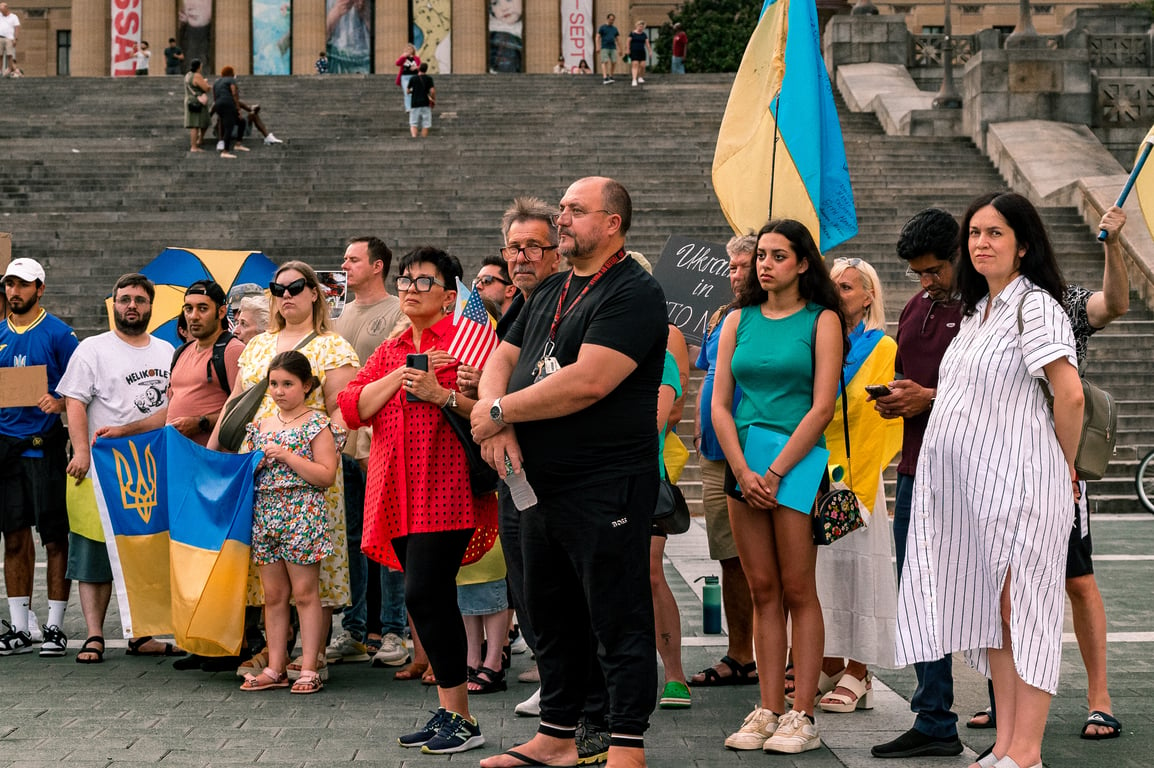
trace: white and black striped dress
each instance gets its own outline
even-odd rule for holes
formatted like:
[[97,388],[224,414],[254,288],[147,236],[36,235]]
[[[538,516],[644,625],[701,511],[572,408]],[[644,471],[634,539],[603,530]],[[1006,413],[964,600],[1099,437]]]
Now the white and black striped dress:
[[[918,462],[908,542],[898,601],[897,664],[936,660],[959,649],[979,672],[990,676],[986,649],[1003,647],[998,599],[1008,571],[1011,575],[1011,636],[1015,666],[1025,683],[1052,693],[1056,690],[1060,664],[1065,566],[1073,500],[1068,470],[1038,380],[1044,380],[1043,366],[1063,356],[1077,366],[1070,322],[1059,303],[1019,276],[994,299],[987,319],[982,320],[989,298],[980,301],[973,316],[965,318],[941,362],[939,386]],[[1024,333],[1018,333],[1017,312],[1023,299]]]

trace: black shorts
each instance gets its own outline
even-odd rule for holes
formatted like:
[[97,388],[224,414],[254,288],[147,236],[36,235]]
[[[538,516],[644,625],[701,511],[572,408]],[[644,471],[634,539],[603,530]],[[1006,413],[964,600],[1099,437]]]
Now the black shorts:
[[[41,445],[31,448],[40,456],[11,456],[0,462],[0,531],[6,533],[36,527],[44,543],[66,542],[69,530],[66,504],[67,460],[65,432],[62,426],[46,435]],[[16,442],[13,438],[0,436],[0,454],[8,453],[6,448]]]
[[1085,483],[1080,484],[1082,492],[1082,498],[1074,504],[1075,513],[1069,541],[1066,569],[1066,578],[1070,579],[1093,574],[1092,551],[1092,542]]

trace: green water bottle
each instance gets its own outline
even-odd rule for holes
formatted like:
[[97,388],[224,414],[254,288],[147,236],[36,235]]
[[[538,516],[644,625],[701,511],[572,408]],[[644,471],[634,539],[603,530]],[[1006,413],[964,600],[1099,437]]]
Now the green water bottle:
[[694,581],[704,580],[703,591],[703,631],[707,634],[721,634],[721,589],[718,576],[714,575],[701,576]]

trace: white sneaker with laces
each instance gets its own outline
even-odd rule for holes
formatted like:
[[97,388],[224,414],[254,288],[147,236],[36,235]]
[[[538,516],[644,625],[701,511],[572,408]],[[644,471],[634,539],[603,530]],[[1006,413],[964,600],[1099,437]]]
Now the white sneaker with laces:
[[39,653],[40,657],[59,657],[65,655],[67,647],[67,638],[59,626],[49,625],[44,628],[44,638]]
[[764,743],[763,751],[769,752],[794,754],[816,749],[822,745],[816,726],[803,712],[792,710],[782,715],[779,720],[776,732]]
[[333,638],[325,653],[328,663],[348,663],[369,661],[370,657],[363,642],[357,640],[347,632],[343,632]]
[[515,708],[515,713],[520,716],[529,717],[540,717],[540,705],[541,689],[537,688],[533,694],[526,700],[518,704]]
[[778,716],[774,714],[771,710],[758,707],[753,710],[745,719],[739,730],[726,738],[724,743],[727,748],[735,750],[761,750],[779,726]]
[[387,633],[382,637],[380,650],[372,657],[372,666],[376,667],[395,666],[401,666],[409,661],[409,653],[403,639],[394,633]]
[[264,142],[266,145],[283,144],[284,142],[276,137],[271,132],[265,137]]

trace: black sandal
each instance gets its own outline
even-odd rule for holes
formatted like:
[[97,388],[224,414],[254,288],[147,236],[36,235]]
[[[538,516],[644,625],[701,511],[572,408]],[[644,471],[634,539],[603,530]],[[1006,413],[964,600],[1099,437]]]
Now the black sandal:
[[701,671],[694,678],[701,676],[702,680],[691,680],[690,684],[696,686],[727,686],[757,684],[758,680],[756,662],[752,661],[744,665],[727,655],[722,657],[719,663],[723,664],[731,670],[731,675],[723,676],[712,666]]
[[[84,643],[78,651],[75,661],[81,664],[98,664],[103,663],[105,641],[102,636],[91,636],[86,639]],[[97,657],[87,659],[81,658],[81,654],[93,654]],[[100,643],[100,648],[95,647],[94,643]]]
[[469,694],[483,695],[507,690],[507,684],[504,670],[495,670],[482,666],[469,676],[468,682],[480,687],[467,689]]
[[172,657],[185,656],[187,652],[176,647],[173,644],[161,641],[157,641],[163,646],[163,650],[146,652],[141,650],[147,643],[154,640],[153,636],[145,636],[129,641],[126,655],[133,656],[166,657]]

